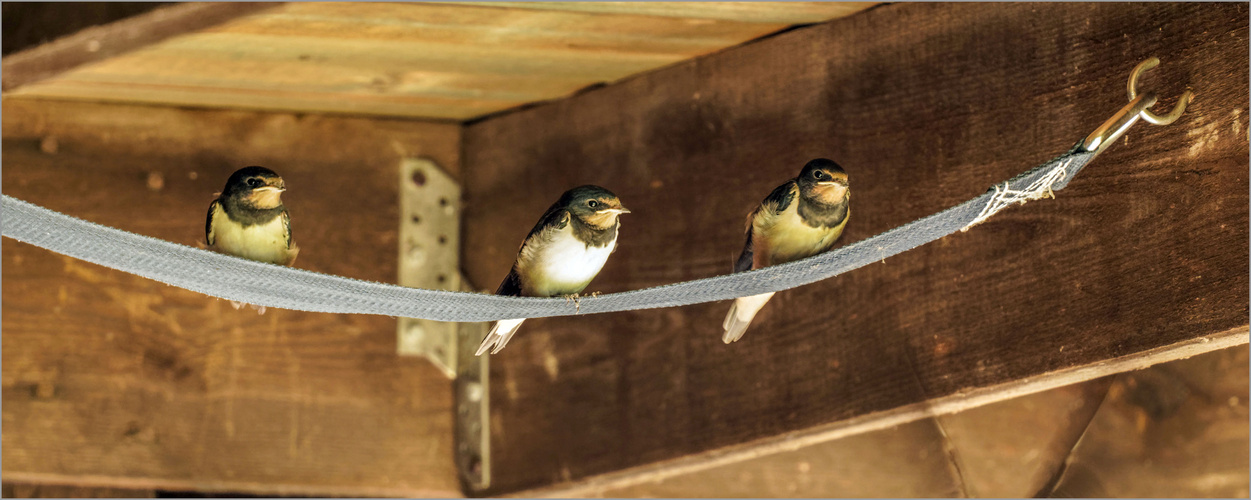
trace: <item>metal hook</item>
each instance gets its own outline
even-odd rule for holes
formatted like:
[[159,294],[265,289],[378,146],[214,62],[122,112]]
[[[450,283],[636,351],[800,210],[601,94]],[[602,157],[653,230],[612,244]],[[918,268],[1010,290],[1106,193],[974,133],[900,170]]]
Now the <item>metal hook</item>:
[[[1151,123],[1157,125],[1167,125],[1172,123],[1183,113],[1193,97],[1193,92],[1187,89],[1181,97],[1171,112],[1162,117],[1151,112],[1145,109],[1142,112],[1142,118]],[[1149,69],[1156,67],[1161,61],[1156,57],[1152,57],[1137,65],[1132,71],[1127,86],[1129,100],[1132,101],[1137,97],[1137,85],[1138,79],[1142,73]]]
[[1102,124],[1082,142],[1082,146],[1085,150],[1097,153],[1104,151],[1142,117],[1146,108],[1156,103],[1157,99],[1153,93],[1147,93],[1140,96],[1136,96],[1131,102]]
[[1185,91],[1174,108],[1169,114],[1162,117],[1150,112],[1147,108],[1153,106],[1157,101],[1156,94],[1148,92],[1138,96],[1137,82],[1140,75],[1145,71],[1158,65],[1160,61],[1154,56],[1138,64],[1132,71],[1127,86],[1130,102],[1099,127],[1082,142],[1081,146],[1088,151],[1099,153],[1106,149],[1119,138],[1140,118],[1157,125],[1167,125],[1172,123],[1183,113],[1194,96],[1190,90]]

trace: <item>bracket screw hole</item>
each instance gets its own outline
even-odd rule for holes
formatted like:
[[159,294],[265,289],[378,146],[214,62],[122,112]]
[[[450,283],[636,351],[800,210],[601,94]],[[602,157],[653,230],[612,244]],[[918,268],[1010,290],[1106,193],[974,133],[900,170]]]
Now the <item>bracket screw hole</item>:
[[417,186],[420,187],[425,185],[427,178],[423,171],[419,169],[413,171],[411,178],[412,182]]
[[482,400],[484,389],[481,383],[470,381],[465,387],[465,396],[470,402],[477,403]]
[[481,458],[476,455],[471,455],[468,460],[467,467],[468,472],[475,477],[480,477],[482,473],[482,465]]

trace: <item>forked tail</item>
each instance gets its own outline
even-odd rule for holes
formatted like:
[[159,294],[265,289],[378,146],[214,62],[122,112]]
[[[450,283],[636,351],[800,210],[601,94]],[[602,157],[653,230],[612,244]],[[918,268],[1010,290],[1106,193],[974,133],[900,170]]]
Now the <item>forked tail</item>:
[[737,298],[728,313],[723,323],[723,328],[725,332],[723,336],[723,342],[727,344],[739,340],[743,335],[757,313],[773,296],[774,292],[745,297]]
[[520,326],[525,321],[525,317],[520,319],[509,319],[497,321],[482,342],[476,353],[480,356],[494,345],[491,353],[494,354],[502,350]]

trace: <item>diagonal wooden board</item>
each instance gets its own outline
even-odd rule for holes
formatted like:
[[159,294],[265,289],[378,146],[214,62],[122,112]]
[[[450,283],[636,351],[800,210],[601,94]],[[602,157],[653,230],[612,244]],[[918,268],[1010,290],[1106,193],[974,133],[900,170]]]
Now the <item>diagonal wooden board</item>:
[[988,223],[866,268],[776,296],[741,342],[721,345],[719,326],[728,304],[528,322],[509,347],[492,361],[492,420],[495,493],[569,483],[615,471],[886,415],[901,408],[1087,367],[1223,335],[1223,342],[1245,342],[1248,311],[1247,12],[1244,4],[894,4],[830,23],[804,28],[557,102],[474,123],[465,134],[466,197],[463,264],[471,282],[493,285],[504,276],[525,230],[561,190],[590,182],[611,188],[635,211],[624,219],[619,249],[589,290],[620,291],[725,273],[742,244],[743,216],[770,190],[813,157],[829,156],[847,167],[853,183],[853,217],[843,241],[852,242],[957,204],[1065,150],[1126,103],[1125,81],[1133,65],[1153,55],[1164,61],[1139,84],[1160,94],[1163,110],[1188,86],[1197,98],[1182,119],[1167,128],[1141,123],[1053,199],[1008,209]]
[[519,492],[516,496],[533,497],[589,497],[614,496],[613,491],[636,485],[654,483],[781,453],[794,451],[842,439],[913,423],[923,419],[952,414],[992,404],[1092,380],[1112,374],[1143,369],[1158,364],[1187,358],[1248,343],[1248,327],[1240,327],[1232,330],[1099,363],[1061,370],[998,385],[980,388],[838,422],[693,455],[593,477],[569,484]]

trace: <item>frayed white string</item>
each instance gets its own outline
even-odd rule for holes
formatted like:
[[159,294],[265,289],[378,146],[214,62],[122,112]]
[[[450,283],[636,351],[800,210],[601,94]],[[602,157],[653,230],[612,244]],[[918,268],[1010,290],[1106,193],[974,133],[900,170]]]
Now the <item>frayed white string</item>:
[[1041,177],[1022,190],[1011,189],[1010,183],[1005,182],[1004,186],[994,186],[995,191],[990,200],[975,219],[961,229],[960,232],[966,232],[969,228],[978,225],[1008,206],[1015,203],[1022,205],[1028,201],[1044,198],[1055,198],[1052,185],[1065,177],[1067,166],[1071,163],[1072,157],[1062,162],[1045,175]]

